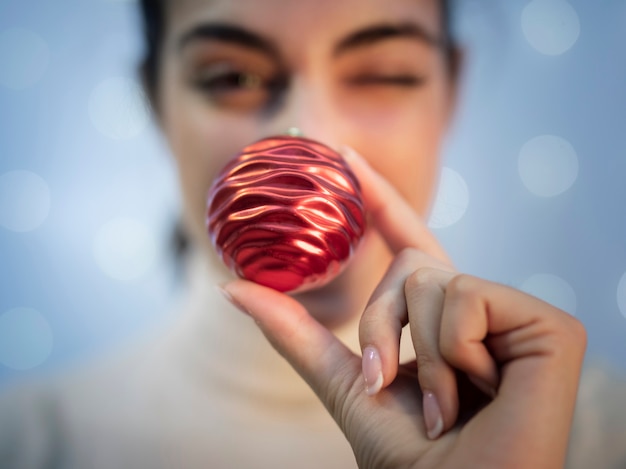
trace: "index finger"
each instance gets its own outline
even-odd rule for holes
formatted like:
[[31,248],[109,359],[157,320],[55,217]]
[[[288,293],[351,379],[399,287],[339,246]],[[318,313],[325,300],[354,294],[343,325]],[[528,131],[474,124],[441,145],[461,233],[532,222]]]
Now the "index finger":
[[412,247],[423,251],[448,265],[453,264],[438,241],[421,218],[393,186],[378,173],[353,149],[344,145],[340,151],[356,175],[361,185],[365,204],[374,224],[394,254],[398,253],[405,248]]
[[290,364],[311,387],[333,416],[339,420],[343,404],[346,400],[349,392],[353,392],[355,382],[360,379],[361,369],[361,360],[340,341],[331,331],[315,320],[299,302],[293,298],[270,288],[241,279],[237,279],[222,286],[221,290],[232,304],[252,317],[271,344]]

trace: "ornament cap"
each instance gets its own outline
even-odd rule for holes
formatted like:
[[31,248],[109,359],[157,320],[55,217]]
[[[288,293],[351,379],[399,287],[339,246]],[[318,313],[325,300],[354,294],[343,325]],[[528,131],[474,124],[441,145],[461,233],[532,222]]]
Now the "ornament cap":
[[285,135],[286,135],[293,137],[304,137],[304,133],[297,127],[291,127],[286,130]]

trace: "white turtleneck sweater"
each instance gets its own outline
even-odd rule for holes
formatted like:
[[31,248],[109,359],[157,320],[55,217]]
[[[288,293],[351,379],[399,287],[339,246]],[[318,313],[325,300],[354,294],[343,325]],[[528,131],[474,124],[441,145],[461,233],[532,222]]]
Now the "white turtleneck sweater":
[[[235,310],[211,286],[222,281],[199,261],[191,266],[189,291],[173,323],[165,325],[142,341],[109,358],[40,382],[13,386],[0,397],[0,469],[60,468],[67,469],[256,468],[263,469],[356,468],[352,451],[339,429],[309,388],[269,345],[250,318]],[[571,439],[568,467],[572,469],[605,468],[626,468],[626,384],[612,379],[603,371],[594,368],[583,375],[575,424]],[[356,326],[351,323],[337,333],[352,348],[357,349]]]

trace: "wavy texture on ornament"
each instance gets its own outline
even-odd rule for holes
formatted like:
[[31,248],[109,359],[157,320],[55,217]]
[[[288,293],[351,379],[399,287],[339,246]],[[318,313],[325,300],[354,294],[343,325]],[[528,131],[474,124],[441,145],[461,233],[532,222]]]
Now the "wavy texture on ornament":
[[300,291],[321,286],[336,276],[353,253],[364,232],[365,218],[358,181],[345,162],[337,153],[322,144],[308,139],[284,136],[265,139],[248,146],[222,170],[209,192],[207,220],[207,228],[214,246],[226,265],[239,276],[282,291]]

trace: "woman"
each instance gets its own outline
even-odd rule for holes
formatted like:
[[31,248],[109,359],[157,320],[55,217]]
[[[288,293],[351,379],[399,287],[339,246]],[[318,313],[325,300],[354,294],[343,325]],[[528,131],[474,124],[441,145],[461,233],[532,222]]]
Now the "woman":
[[[454,109],[460,59],[449,33],[446,2],[442,0],[297,0],[147,0],[142,2],[149,50],[142,74],[156,117],[177,161],[185,209],[185,228],[192,242],[189,264],[190,286],[178,322],[137,349],[41,389],[22,391],[3,407],[2,421],[14,430],[0,444],[9,467],[299,467],[519,467],[561,467],[564,463],[585,344],[585,331],[577,320],[547,304],[512,289],[458,273],[421,220],[428,211],[437,174],[439,150]],[[340,149],[360,180],[370,220],[366,237],[343,275],[324,288],[291,297],[228,276],[210,245],[204,228],[205,193],[222,165],[245,144],[296,126],[309,137]],[[400,330],[408,322],[411,335],[400,351]],[[398,364],[417,355],[417,368]],[[273,345],[306,382],[273,350]],[[239,307],[254,319],[235,313]]]

